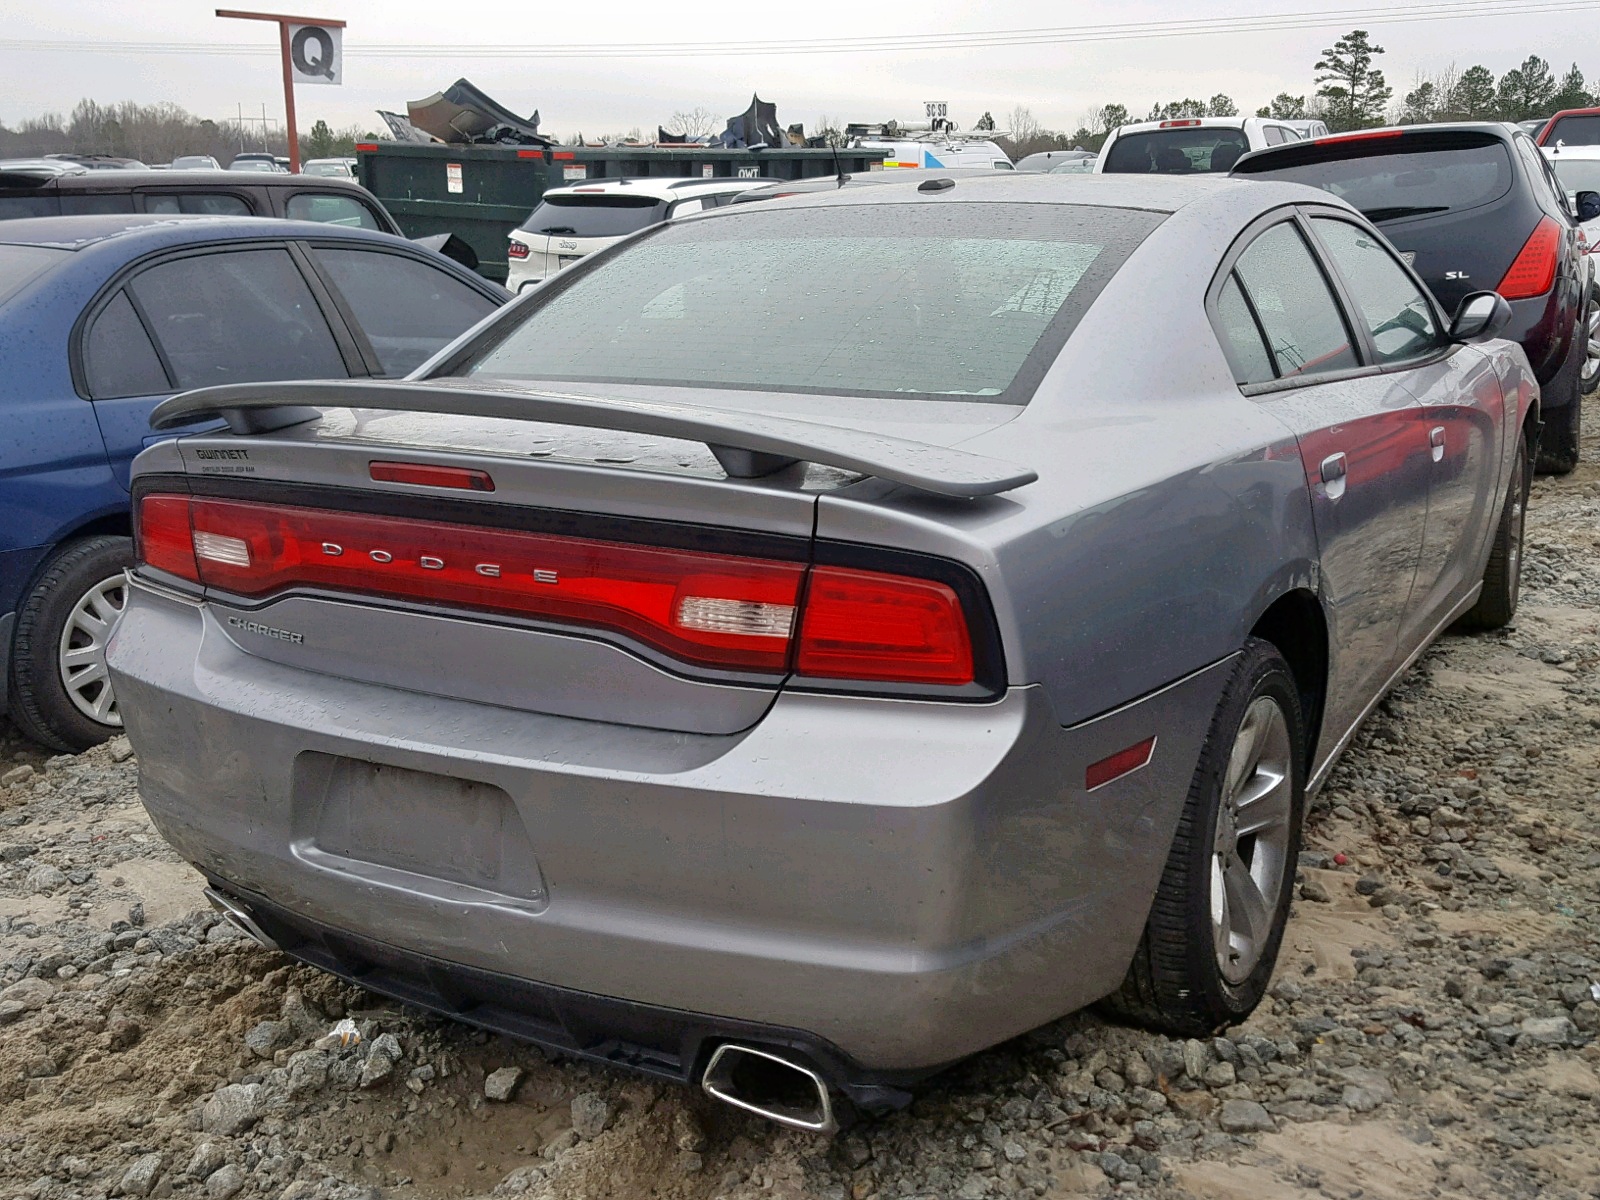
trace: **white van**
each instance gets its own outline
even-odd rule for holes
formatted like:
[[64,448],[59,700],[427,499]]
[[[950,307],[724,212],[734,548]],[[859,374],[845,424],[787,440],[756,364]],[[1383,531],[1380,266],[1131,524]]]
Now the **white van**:
[[1095,173],[1154,173],[1161,174],[1228,173],[1243,154],[1269,146],[1304,140],[1290,122],[1254,117],[1190,118],[1134,123],[1118,127],[1109,134],[1094,167]]
[[538,207],[509,235],[507,288],[517,294],[587,255],[604,248],[649,225],[730,202],[734,196],[756,185],[751,179],[649,178],[593,182],[546,190]]
[[901,127],[901,132],[891,135],[861,135],[850,140],[852,148],[883,149],[887,152],[883,164],[884,169],[913,168],[967,167],[1014,171],[1014,163],[990,137],[937,130],[911,132]]

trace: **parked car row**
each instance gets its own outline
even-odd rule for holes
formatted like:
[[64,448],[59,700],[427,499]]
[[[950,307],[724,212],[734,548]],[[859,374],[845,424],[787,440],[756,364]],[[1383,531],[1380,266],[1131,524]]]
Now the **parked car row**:
[[[1385,691],[1446,628],[1501,628],[1518,608],[1526,503],[1535,462],[1562,467],[1593,333],[1583,229],[1600,197],[1567,189],[1530,138],[1504,126],[1448,126],[1347,137],[1246,118],[1143,123],[1044,173],[915,166],[819,180],[629,179],[551,189],[510,240],[516,301],[464,268],[375,227],[161,214],[134,171],[122,213],[0,221],[0,395],[22,434],[0,456],[0,618],[8,703],[23,729],[67,749],[124,728],[140,757],[142,798],[163,836],[206,876],[211,901],[261,943],[389,995],[581,1057],[638,1068],[803,1130],[833,1131],[845,1109],[887,1110],[946,1064],[1095,1001],[1172,1036],[1200,1037],[1249,1016],[1269,984],[1288,914],[1305,804]],[[262,211],[341,181],[260,173]],[[66,212],[79,176],[34,185]]]

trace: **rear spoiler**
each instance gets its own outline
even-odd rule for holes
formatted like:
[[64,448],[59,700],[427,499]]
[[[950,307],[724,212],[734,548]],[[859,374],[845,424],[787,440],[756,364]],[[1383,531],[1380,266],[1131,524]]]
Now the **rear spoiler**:
[[183,393],[158,404],[150,418],[152,428],[162,430],[220,416],[238,434],[264,433],[321,417],[320,410],[307,405],[392,410],[555,423],[704,442],[730,477],[751,478],[767,475],[802,460],[871,476],[936,494],[964,498],[1001,494],[1038,479],[1035,471],[962,450],[792,418],[640,400],[614,399],[512,387],[486,388],[424,382],[332,381],[221,385]]

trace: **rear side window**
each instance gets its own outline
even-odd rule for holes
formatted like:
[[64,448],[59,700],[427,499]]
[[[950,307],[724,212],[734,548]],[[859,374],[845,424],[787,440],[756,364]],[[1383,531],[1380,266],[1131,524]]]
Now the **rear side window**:
[[1278,168],[1250,172],[1251,177],[1287,180],[1320,188],[1348,202],[1370,220],[1377,222],[1466,210],[1496,201],[1510,192],[1515,178],[1509,150],[1498,138],[1487,138],[1478,144],[1465,144],[1458,148],[1386,153],[1368,147],[1356,157],[1320,162],[1304,162]]
[[119,291],[94,320],[85,342],[84,365],[89,394],[96,399],[155,395],[171,390],[171,386],[148,334],[124,291]]
[[63,215],[85,215],[122,214],[135,212],[131,193],[86,193],[77,195],[67,194],[61,196],[61,211]]
[[429,264],[395,254],[370,251],[318,247],[314,255],[342,295],[373,348],[387,377],[404,376],[465,330],[495,310],[493,302],[465,284]]
[[1177,174],[1227,172],[1249,148],[1244,132],[1238,129],[1209,127],[1191,127],[1149,131],[1120,136],[1113,142],[1102,170],[1106,173],[1136,173]]
[[1312,225],[1337,267],[1372,336],[1379,362],[1400,362],[1427,353],[1439,343],[1439,330],[1430,304],[1422,292],[1375,236],[1345,220],[1315,217]]
[[237,382],[348,377],[332,334],[305,281],[286,249],[264,249],[193,256],[161,263],[144,271],[129,285],[182,388]]
[[284,212],[288,219],[312,221],[346,227],[384,231],[375,215],[367,205],[350,196],[330,194],[298,193],[288,199]]
[[1336,299],[1298,229],[1292,222],[1282,222],[1259,236],[1238,259],[1235,271],[1265,331],[1278,376],[1286,378],[1325,374],[1360,366]]
[[527,232],[580,238],[619,237],[638,231],[665,218],[668,204],[648,196],[598,193],[547,197],[518,228]]
[[146,213],[226,216],[251,216],[253,211],[249,204],[239,195],[228,193],[180,193],[176,194],[147,194],[145,198],[145,209]]
[[59,199],[53,194],[23,194],[25,195],[0,196],[0,220],[8,219],[60,215]]
[[1584,114],[1560,117],[1544,135],[1543,144],[1549,146],[1560,144],[1571,146],[1581,146],[1600,145],[1600,114]]
[[1223,347],[1237,382],[1242,385],[1266,382],[1275,378],[1275,371],[1258,326],[1235,275],[1230,274],[1218,297],[1216,307]]

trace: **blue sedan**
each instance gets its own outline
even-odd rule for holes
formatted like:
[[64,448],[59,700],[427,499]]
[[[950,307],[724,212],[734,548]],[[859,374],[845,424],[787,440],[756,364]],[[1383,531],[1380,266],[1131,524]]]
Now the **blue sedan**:
[[148,417],[157,402],[178,391],[214,383],[402,376],[504,303],[507,292],[442,257],[391,236],[322,224],[254,219],[116,215],[19,220],[0,225],[0,407],[7,433],[0,441],[0,710],[40,742],[60,750],[80,750],[115,733],[122,723],[103,660],[106,638],[124,603],[123,572],[133,562],[128,485],[131,459],[154,439]]

